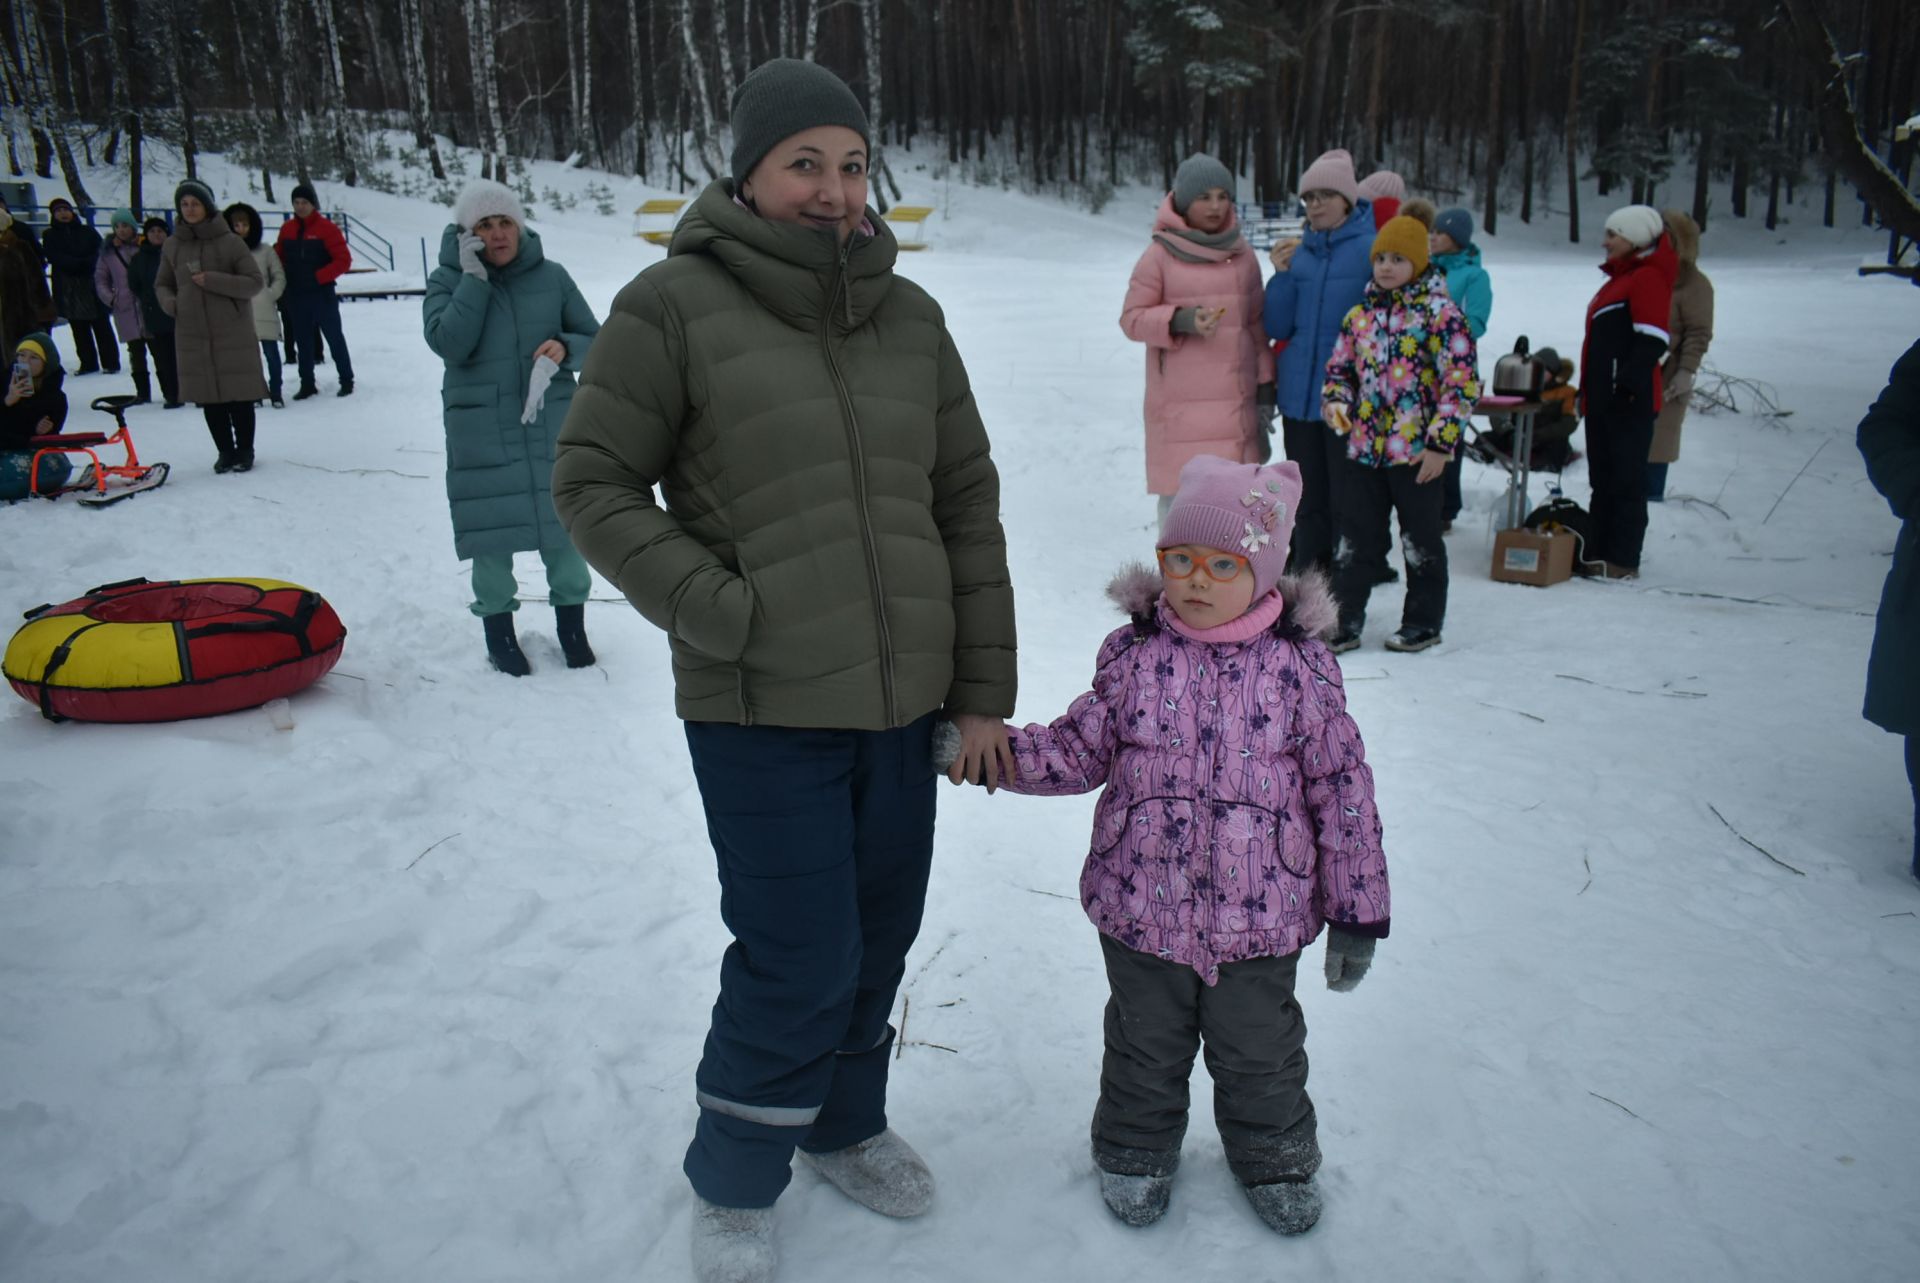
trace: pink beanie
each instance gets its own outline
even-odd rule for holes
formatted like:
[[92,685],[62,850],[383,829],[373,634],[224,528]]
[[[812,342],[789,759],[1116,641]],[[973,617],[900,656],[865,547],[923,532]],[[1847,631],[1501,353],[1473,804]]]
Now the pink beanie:
[[1360,195],[1352,158],[1345,149],[1335,149],[1324,153],[1311,163],[1301,176],[1298,186],[1301,193],[1317,190],[1331,190],[1344,196],[1351,205],[1358,202]]
[[1178,490],[1172,501],[1156,547],[1164,548],[1184,544],[1211,547],[1248,556],[1254,576],[1254,600],[1258,601],[1273,589],[1285,567],[1303,483],[1298,465],[1291,461],[1267,465],[1243,464],[1206,454],[1193,456],[1182,468]]
[[1403,199],[1405,195],[1405,185],[1402,177],[1392,171],[1380,170],[1369,175],[1358,183],[1357,190],[1359,195],[1373,201],[1384,197],[1393,200]]

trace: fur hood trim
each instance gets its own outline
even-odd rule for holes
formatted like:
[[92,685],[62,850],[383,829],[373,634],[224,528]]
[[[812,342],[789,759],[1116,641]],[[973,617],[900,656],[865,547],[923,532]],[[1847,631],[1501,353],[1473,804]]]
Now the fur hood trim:
[[[1338,608],[1326,577],[1317,570],[1300,575],[1284,575],[1275,583],[1286,604],[1275,631],[1288,632],[1296,629],[1307,637],[1325,641],[1333,635],[1338,623]],[[1123,567],[1107,586],[1108,598],[1130,618],[1152,620],[1161,589],[1160,575],[1145,563],[1135,562]]]
[[1663,210],[1663,218],[1677,256],[1683,268],[1692,267],[1697,264],[1701,234],[1700,229],[1688,213],[1675,209]]

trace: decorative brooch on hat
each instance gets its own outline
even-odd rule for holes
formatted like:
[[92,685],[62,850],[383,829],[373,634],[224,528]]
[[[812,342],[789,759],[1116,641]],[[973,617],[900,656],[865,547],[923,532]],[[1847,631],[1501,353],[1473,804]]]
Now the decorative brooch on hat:
[[1285,516],[1285,502],[1275,497],[1281,492],[1277,482],[1267,481],[1264,489],[1253,488],[1240,500],[1243,506],[1252,509],[1252,519],[1245,523],[1245,534],[1239,543],[1249,556],[1272,543],[1271,533]]

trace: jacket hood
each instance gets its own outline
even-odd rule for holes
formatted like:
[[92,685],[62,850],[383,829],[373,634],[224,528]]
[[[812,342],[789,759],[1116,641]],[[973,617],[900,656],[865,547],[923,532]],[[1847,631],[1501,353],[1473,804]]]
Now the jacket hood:
[[1307,229],[1302,235],[1302,248],[1327,253],[1334,245],[1363,236],[1370,242],[1377,232],[1374,224],[1371,201],[1363,197],[1356,203],[1345,221],[1332,229],[1322,230]]
[[1666,210],[1663,214],[1667,235],[1671,240],[1675,254],[1681,267],[1693,267],[1697,263],[1701,231],[1696,222],[1685,212],[1678,210]]
[[1678,275],[1679,262],[1671,236],[1664,231],[1653,247],[1623,257],[1606,259],[1600,266],[1601,270],[1610,277],[1618,277],[1643,268],[1651,270],[1670,286]]
[[176,218],[170,239],[184,238],[199,241],[214,241],[232,233],[223,215],[219,213],[211,213],[209,217],[196,224],[188,224],[184,218]]
[[[259,248],[264,237],[259,212],[250,205],[243,202],[236,202],[222,211],[222,218],[238,213],[244,215],[248,221],[249,231],[242,238],[250,250]],[[229,217],[229,228],[233,225]]]
[[[1285,605],[1274,630],[1284,636],[1295,631],[1308,638],[1325,640],[1333,636],[1338,620],[1338,608],[1326,577],[1315,570],[1301,575],[1283,575],[1275,583]],[[1123,567],[1107,585],[1107,597],[1135,622],[1153,620],[1160,606],[1161,576],[1144,562],[1133,562]]]
[[857,328],[874,312],[891,288],[899,245],[885,220],[869,207],[864,228],[854,232],[845,248],[845,290],[836,289],[843,248],[827,233],[806,226],[765,219],[736,200],[732,179],[720,179],[708,185],[677,225],[669,247],[669,258],[699,253],[713,258],[767,309],[796,327],[815,329],[831,310],[830,323],[843,332]]
[[[519,250],[515,258],[504,267],[495,267],[482,258],[491,275],[511,277],[531,269],[544,261],[544,253],[539,234],[528,227],[521,225]],[[458,243],[463,229],[457,224],[450,223],[443,231],[439,257],[439,265],[461,272]]]
[[33,341],[45,354],[42,375],[34,382],[33,389],[36,395],[49,390],[59,390],[64,384],[65,373],[58,347],[47,331],[35,331],[21,336],[16,347]]

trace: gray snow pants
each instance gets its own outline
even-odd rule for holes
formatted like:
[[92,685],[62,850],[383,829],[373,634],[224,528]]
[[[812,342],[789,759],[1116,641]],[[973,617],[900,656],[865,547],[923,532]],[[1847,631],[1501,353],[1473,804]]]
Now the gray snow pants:
[[1227,1158],[1236,1179],[1248,1185],[1307,1179],[1320,1165],[1315,1112],[1308,1096],[1304,1017],[1294,995],[1299,953],[1223,964],[1217,985],[1208,987],[1191,967],[1131,949],[1102,933],[1100,938],[1110,983],[1100,1094],[1092,1125],[1093,1160],[1103,1171],[1131,1175],[1171,1175],[1177,1166],[1188,1120],[1189,1080],[1195,1056],[1204,1042],[1207,1068],[1215,1086],[1214,1113]]

